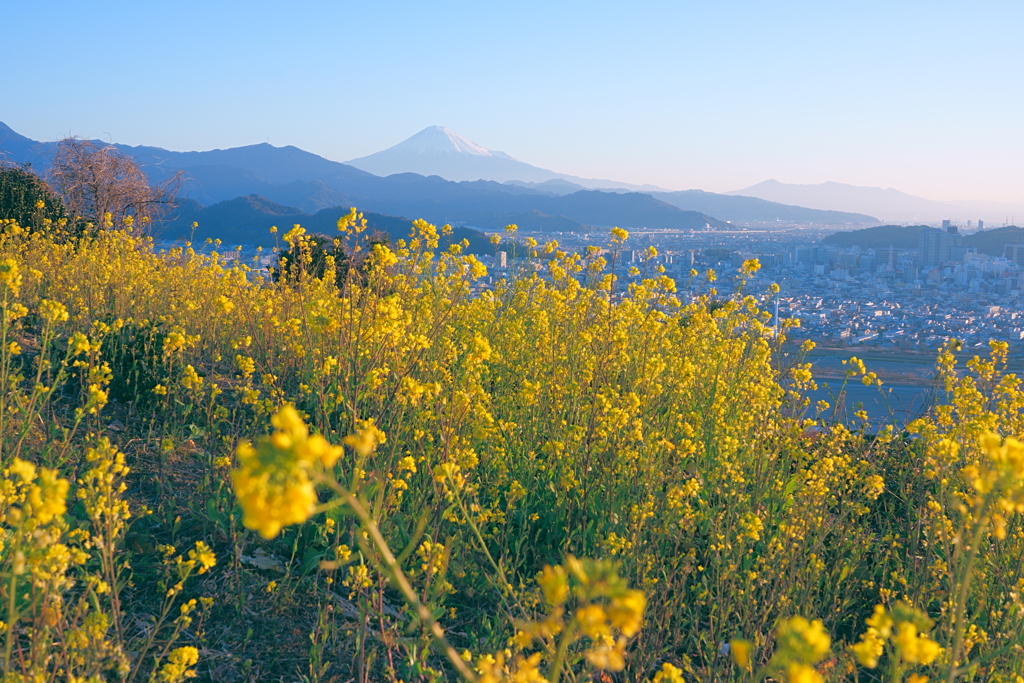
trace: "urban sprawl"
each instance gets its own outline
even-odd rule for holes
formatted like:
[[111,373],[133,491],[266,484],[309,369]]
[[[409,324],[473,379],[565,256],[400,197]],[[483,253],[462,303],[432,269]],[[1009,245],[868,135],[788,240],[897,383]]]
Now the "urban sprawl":
[[[940,227],[921,228],[916,248],[833,246],[820,241],[836,228],[779,227],[750,227],[733,230],[677,231],[630,230],[629,240],[615,252],[616,274],[622,287],[661,270],[674,280],[681,298],[693,297],[710,288],[705,272],[715,270],[718,280],[714,285],[721,295],[736,286],[737,271],[746,259],[758,259],[762,268],[745,284],[745,291],[761,298],[765,309],[781,318],[799,318],[802,324],[798,336],[831,346],[869,346],[882,348],[932,350],[954,337],[969,346],[984,346],[991,338],[1021,346],[1024,339],[1024,314],[1019,293],[1024,289],[1024,243],[1006,243],[1001,256],[985,255],[962,245],[960,228],[945,220]],[[515,234],[516,247],[509,247],[509,237],[490,254],[479,255],[490,274],[475,286],[486,289],[502,278],[527,271],[546,278],[548,255],[531,258],[523,243],[531,237],[541,245],[554,239],[562,251],[587,253],[587,247],[607,240],[606,233],[520,233]],[[248,247],[221,255],[266,267],[277,262],[274,254]],[[781,289],[775,297],[769,294],[769,285],[776,282]],[[658,255],[650,259],[648,248],[654,246]],[[608,247],[599,252],[608,259]]]
[[[935,349],[953,337],[970,346],[983,346],[991,339],[1008,341],[1016,346],[1024,339],[1024,312],[1019,295],[1024,287],[1024,243],[1006,243],[1002,256],[991,256],[962,245],[960,228],[945,220],[940,227],[921,228],[916,249],[837,247],[821,243],[821,238],[835,229],[790,229],[682,232],[658,231],[631,231],[628,247],[618,254],[617,276],[628,281],[650,276],[651,268],[661,266],[683,296],[692,296],[709,286],[704,275],[708,268],[717,271],[719,293],[727,292],[744,260],[757,258],[762,269],[746,283],[746,292],[764,297],[766,309],[782,318],[800,318],[801,336],[829,345],[867,345],[884,348]],[[562,249],[583,252],[597,235],[534,235],[539,242],[555,238]],[[518,262],[504,252],[483,259],[497,278]],[[766,295],[770,282],[781,286],[776,301]],[[648,261],[646,248],[654,245],[659,255]],[[629,274],[630,266],[638,266],[641,274],[633,278]]]

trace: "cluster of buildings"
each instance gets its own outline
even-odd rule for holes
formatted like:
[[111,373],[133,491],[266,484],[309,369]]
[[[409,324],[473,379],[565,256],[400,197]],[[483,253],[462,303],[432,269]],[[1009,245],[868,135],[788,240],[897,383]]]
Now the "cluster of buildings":
[[[729,291],[730,279],[746,259],[757,258],[763,267],[747,285],[747,292],[768,296],[768,284],[777,283],[781,288],[775,299],[764,304],[781,318],[800,318],[803,334],[825,345],[934,349],[952,337],[971,345],[984,345],[991,339],[1005,340],[1024,349],[1024,243],[1007,243],[999,256],[986,255],[966,245],[957,227],[946,221],[939,227],[922,228],[915,248],[871,248],[831,246],[820,239],[833,230],[788,229],[684,232],[680,231],[631,231],[628,248],[620,247],[616,254],[616,274],[625,281],[651,276],[660,266],[684,296],[708,287],[703,274],[708,268],[717,271],[719,292]],[[486,290],[498,279],[526,268],[546,278],[545,257],[531,260],[516,252],[501,250],[480,257],[490,274],[474,287]],[[222,258],[265,268],[277,259],[272,250],[258,250],[248,245],[240,249],[221,249]],[[535,235],[540,242],[556,237],[562,250],[583,252],[600,237],[596,234]],[[649,246],[656,247],[658,256],[649,258]],[[634,265],[641,275],[634,277],[628,273]]]
[[[769,254],[760,277],[779,282],[779,317],[800,317],[805,333],[821,342],[934,349],[952,337],[971,345],[985,345],[991,338],[1021,345],[1024,334],[1024,309],[1020,295],[1024,288],[1024,244],[1007,243],[1001,256],[986,255],[964,245],[957,228],[946,223],[940,228],[924,228],[919,232],[917,249],[835,247],[819,244],[789,246],[780,254]],[[734,264],[755,255],[737,251]]]
[[[820,241],[827,229],[816,234],[807,230],[685,233],[631,231],[631,249],[620,252],[617,275],[629,281],[629,266],[637,265],[642,277],[650,275],[652,266],[662,266],[685,295],[707,286],[703,277],[692,278],[692,271],[716,270],[720,292],[728,290],[730,278],[746,259],[757,258],[763,267],[747,285],[747,292],[764,295],[771,282],[781,286],[776,301],[766,301],[767,310],[777,310],[780,318],[801,318],[802,334],[828,346],[864,345],[932,351],[951,337],[964,341],[968,346],[983,346],[991,339],[1003,340],[1024,348],[1024,243],[1008,243],[1000,256],[987,255],[963,244],[963,234],[947,221],[940,226],[920,230],[916,248],[884,248],[836,247]],[[583,251],[591,236],[558,236],[562,248]],[[488,263],[499,277],[513,265],[506,256],[504,263]],[[646,246],[656,246],[659,256],[648,261]]]

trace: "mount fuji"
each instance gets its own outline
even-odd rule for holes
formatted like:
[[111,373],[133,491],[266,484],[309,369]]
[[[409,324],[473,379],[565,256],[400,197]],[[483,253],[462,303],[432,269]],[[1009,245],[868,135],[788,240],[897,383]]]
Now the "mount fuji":
[[519,160],[503,152],[490,150],[442,126],[429,126],[411,137],[385,150],[346,162],[350,166],[381,176],[412,172],[426,176],[436,175],[451,181],[466,181],[487,180],[503,183],[514,181],[526,184],[568,181],[581,188],[626,190],[648,192],[662,189],[652,185],[636,185],[608,180],[584,179],[543,169]]

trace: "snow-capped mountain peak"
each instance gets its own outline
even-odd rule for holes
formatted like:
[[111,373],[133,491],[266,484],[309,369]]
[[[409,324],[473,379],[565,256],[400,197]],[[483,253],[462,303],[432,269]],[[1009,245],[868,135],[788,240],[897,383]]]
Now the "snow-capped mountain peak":
[[495,156],[495,153],[445,127],[439,126],[430,126],[390,149],[396,151],[406,151],[421,154],[430,154],[435,153],[469,155],[476,156]]
[[412,172],[428,175],[439,175],[451,180],[475,180],[481,178],[497,180],[520,179],[522,168],[514,170],[507,165],[526,167],[535,172],[539,170],[529,166],[500,151],[490,150],[445,127],[436,125],[427,127],[409,138],[389,148],[368,156],[346,162],[351,165],[378,175],[389,175],[393,173]]
[[661,189],[648,186],[638,186],[604,180],[590,180],[562,174],[530,165],[503,152],[488,149],[444,127],[435,125],[427,127],[409,138],[385,150],[346,162],[350,166],[381,176],[403,173],[414,173],[426,176],[436,175],[451,181],[489,180],[499,182],[518,181],[528,183],[541,183],[551,180],[565,180],[583,187],[600,188],[619,188],[635,190],[656,190]]

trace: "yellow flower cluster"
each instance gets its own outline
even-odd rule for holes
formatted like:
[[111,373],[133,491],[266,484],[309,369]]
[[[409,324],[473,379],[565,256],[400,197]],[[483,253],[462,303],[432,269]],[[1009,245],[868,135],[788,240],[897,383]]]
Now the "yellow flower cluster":
[[[619,576],[613,563],[568,556],[562,566],[544,568],[537,580],[550,608],[547,618],[540,622],[521,624],[520,631],[529,637],[542,639],[555,634],[579,632],[591,642],[584,653],[587,660],[597,668],[619,671],[625,666],[625,647],[629,639],[638,633],[642,624],[646,603],[643,592],[629,588]],[[566,624],[564,615],[566,607],[571,598],[577,604]]]
[[65,306],[58,302],[46,299],[42,299],[39,305],[39,314],[44,320],[50,323],[63,322],[68,320],[69,314]]
[[[68,573],[72,568],[84,564],[89,556],[70,542],[65,515],[69,482],[61,478],[55,470],[39,467],[15,457],[0,479],[0,521],[6,529],[0,540],[0,552],[5,558],[2,569],[9,573],[0,584],[0,598],[8,608],[4,631],[17,628],[16,622],[24,615],[32,628],[32,618],[36,616],[52,627],[59,617],[64,591],[72,585],[73,577]],[[50,595],[45,613],[34,615],[28,600],[34,595]],[[17,608],[18,595],[22,597],[27,613],[23,615]],[[13,663],[7,659],[6,665],[13,668]]]
[[661,669],[657,671],[652,679],[653,683],[684,683],[685,679],[682,674],[682,670],[668,662],[662,664]]
[[850,647],[860,664],[869,668],[876,668],[888,644],[891,648],[890,656],[894,661],[894,667],[901,668],[909,664],[931,664],[942,654],[942,648],[927,635],[934,623],[924,613],[903,602],[897,602],[892,611],[888,611],[881,605],[876,605],[873,615],[866,621],[868,628],[861,636],[860,641]]
[[[518,622],[516,636],[510,640],[511,649],[477,657],[474,664],[480,683],[509,683],[525,681],[540,683],[559,680],[566,663],[565,658],[579,640],[584,646],[582,655],[593,668],[600,670],[621,671],[625,665],[625,648],[628,640],[639,633],[646,603],[642,592],[629,589],[611,563],[568,556],[562,565],[545,567],[538,575],[537,581],[547,604],[547,614],[542,620]],[[669,663],[653,679],[659,683],[682,683],[681,671]],[[534,643],[544,644],[544,650],[528,653]],[[550,658],[546,672],[542,672],[546,653]],[[471,657],[467,650],[462,659],[470,661]]]
[[[375,425],[373,420],[365,420],[358,423],[356,433],[345,437],[343,442],[359,456],[365,458],[376,449],[378,445],[385,443],[386,435]],[[327,467],[332,467],[336,456],[332,461],[323,463]],[[415,464],[410,471],[415,471]]]
[[326,468],[332,467],[342,453],[341,447],[330,445],[321,435],[310,435],[308,429],[294,407],[286,405],[271,419],[276,431],[268,437],[258,439],[255,447],[242,441],[235,450],[240,466],[231,472],[234,489],[243,510],[243,523],[266,538],[274,538],[284,526],[303,522],[313,514],[317,501],[314,485],[310,477],[310,470],[316,463]]
[[3,512],[2,521],[30,532],[36,529],[50,524],[66,512],[66,498],[69,488],[68,481],[59,477],[55,470],[47,468],[38,468],[29,462],[16,458],[5,472],[5,478],[0,484],[0,508]]
[[124,454],[117,450],[107,438],[102,438],[96,447],[87,450],[85,459],[91,468],[77,481],[78,487],[77,497],[84,503],[86,513],[92,522],[94,534],[94,542],[100,547],[109,548],[123,532],[130,517],[129,504],[121,497],[127,487],[122,479],[129,473]]
[[197,674],[190,668],[198,664],[198,649],[189,645],[175,649],[170,652],[154,679],[160,683],[181,683],[190,678],[194,678]]
[[[777,627],[775,636],[777,648],[768,663],[753,676],[756,681],[766,675],[778,676],[789,683],[823,683],[824,679],[814,666],[823,660],[830,650],[831,640],[820,620],[810,621],[798,615],[781,621]],[[744,670],[751,672],[753,645],[750,641],[742,639],[733,639],[729,644],[729,651],[735,663]]]
[[773,657],[774,664],[784,671],[790,683],[820,683],[823,679],[812,666],[824,659],[830,650],[831,640],[820,620],[809,621],[802,617],[796,616],[782,622],[778,627],[776,637],[778,649]]
[[5,300],[8,293],[18,296],[22,285],[22,276],[20,267],[17,260],[12,258],[0,260],[0,282],[4,287]]
[[1002,439],[996,434],[990,432],[980,436],[979,444],[987,459],[976,465],[967,465],[963,473],[981,499],[993,496],[991,517],[994,536],[1001,540],[1006,538],[1007,516],[1024,513],[1024,444],[1013,438]]

